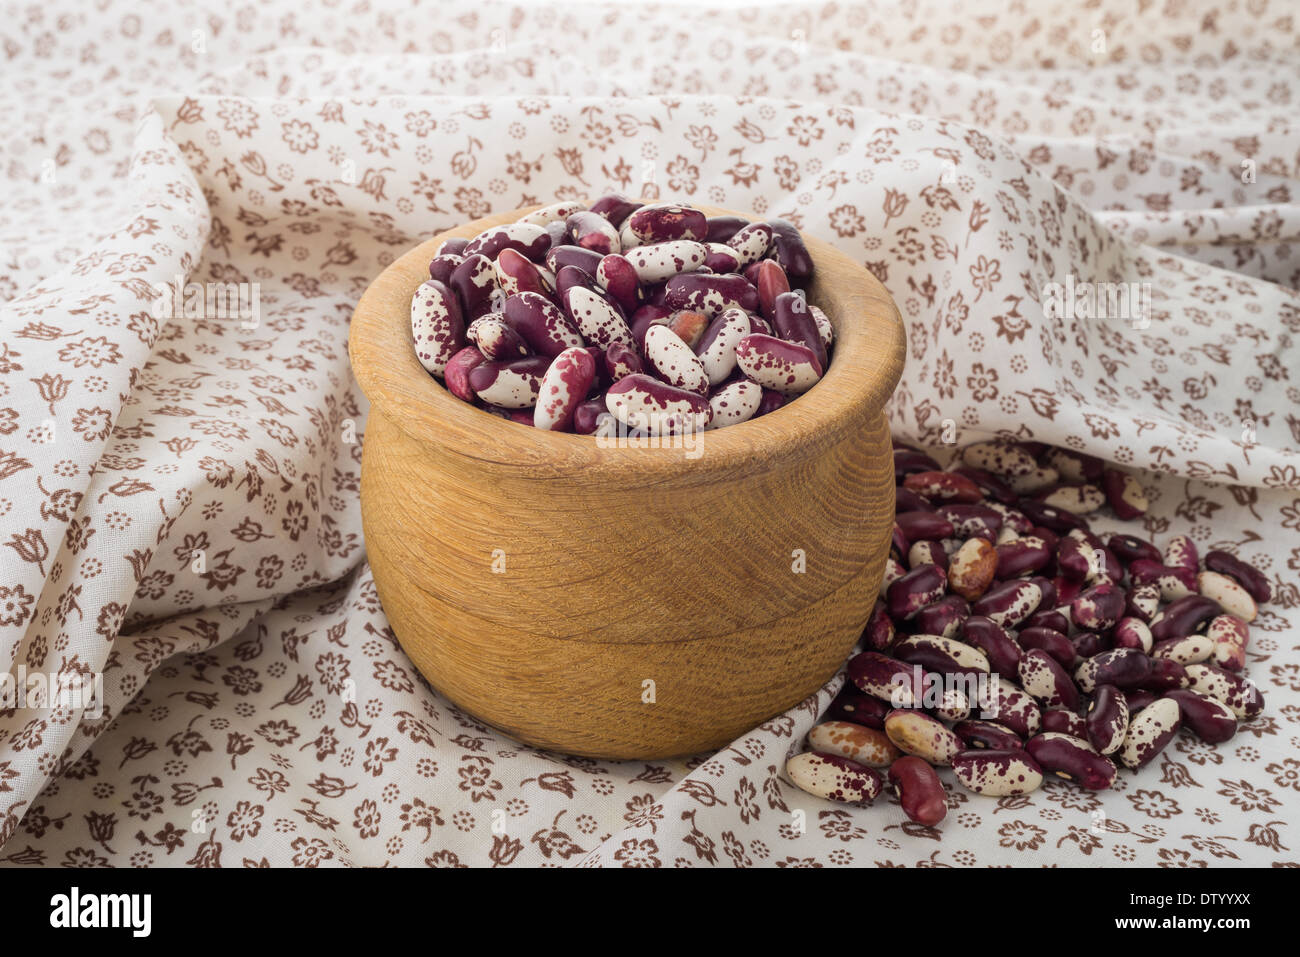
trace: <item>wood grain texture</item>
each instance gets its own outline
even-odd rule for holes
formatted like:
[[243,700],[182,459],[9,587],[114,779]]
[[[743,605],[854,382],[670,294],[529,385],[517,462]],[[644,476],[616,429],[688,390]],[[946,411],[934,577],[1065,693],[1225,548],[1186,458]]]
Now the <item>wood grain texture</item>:
[[[696,456],[680,448],[600,448],[593,437],[543,432],[488,415],[453,397],[419,366],[410,343],[409,302],[437,246],[450,235],[468,236],[527,212],[521,210],[471,223],[424,243],[395,262],[370,286],[354,313],[349,345],[354,373],[372,405],[363,450],[361,493],[366,548],[382,604],[403,648],[432,685],[458,705],[525,742],[575,754],[609,758],[656,758],[713,749],[809,695],[834,672],[859,636],[872,607],[888,551],[894,504],[892,455],[882,407],[901,375],[905,352],[901,321],[889,296],[870,273],[822,242],[807,240],[818,270],[809,297],[831,317],[838,341],[828,373],[811,392],[764,418],[699,435]],[[803,552],[806,571],[794,572],[796,549]],[[653,682],[654,703],[644,703],[645,682]],[[504,559],[504,571],[493,571],[493,554]]]

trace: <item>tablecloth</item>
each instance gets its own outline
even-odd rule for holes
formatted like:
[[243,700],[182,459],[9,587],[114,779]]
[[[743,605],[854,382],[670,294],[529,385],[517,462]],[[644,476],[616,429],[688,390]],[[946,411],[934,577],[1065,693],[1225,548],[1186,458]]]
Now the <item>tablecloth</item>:
[[[1300,418],[1297,81],[1296,10],[1277,0],[1039,2],[903,0],[803,5],[390,4],[311,0],[235,6],[56,1],[5,5],[0,286],[0,657],[12,672],[103,674],[103,714],[68,707],[0,710],[0,860],[56,866],[724,866],[1291,865],[1300,862],[1300,642]],[[864,263],[894,295],[908,329],[909,362],[889,413],[898,438],[948,448],[995,434],[1055,442],[1137,470],[1153,504],[1137,531],[1159,542],[1179,532],[1258,564],[1276,592],[1252,627],[1247,673],[1268,695],[1267,712],[1219,747],[1182,736],[1157,762],[1100,794],[1052,780],[1030,796],[987,800],[953,787],[948,817],[937,829],[911,824],[886,796],[867,809],[826,803],[792,788],[780,771],[843,679],[711,756],[619,764],[525,748],[460,711],[424,684],[387,627],[365,559],[357,495],[366,406],[348,371],[349,312],[372,277],[413,243],[472,217],[556,198],[593,197],[611,189],[783,216]],[[1140,320],[1094,319],[1047,307],[1045,292],[1066,281],[1124,283],[1150,297]],[[256,317],[187,317],[174,295],[187,282],[252,284]]]

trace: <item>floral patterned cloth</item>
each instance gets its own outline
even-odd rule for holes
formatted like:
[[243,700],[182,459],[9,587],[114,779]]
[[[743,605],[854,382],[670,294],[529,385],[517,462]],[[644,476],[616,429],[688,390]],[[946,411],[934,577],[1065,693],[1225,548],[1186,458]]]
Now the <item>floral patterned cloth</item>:
[[[1098,4],[906,1],[728,9],[474,4],[451,12],[397,5],[278,1],[212,13],[187,0],[154,5],[105,1],[8,5],[0,29],[5,61],[0,346],[0,653],[10,670],[104,673],[105,708],[97,719],[70,708],[0,711],[0,860],[42,865],[778,865],[1294,864],[1300,860],[1300,644],[1300,422],[1297,169],[1295,13],[1279,0]],[[1202,548],[1227,547],[1266,571],[1277,595],[1253,626],[1247,672],[1268,694],[1267,713],[1217,748],[1183,736],[1154,764],[1099,795],[1054,780],[1029,797],[984,800],[953,786],[949,816],[937,830],[909,824],[890,798],[867,810],[824,803],[792,788],[779,771],[843,679],[716,754],[678,761],[613,763],[535,752],[474,721],[427,688],[394,641],[365,562],[357,495],[366,406],[347,368],[347,319],[366,283],[406,248],[445,226],[552,197],[592,197],[613,188],[783,216],[862,261],[892,291],[907,324],[910,361],[890,410],[897,435],[927,444],[964,443],[996,432],[1064,444],[1140,470],[1154,504],[1141,532],[1158,540],[1185,530]],[[1044,291],[1065,279],[1136,283],[1150,294],[1149,321],[1069,318],[1045,307]],[[176,281],[259,283],[259,319],[160,318]]]

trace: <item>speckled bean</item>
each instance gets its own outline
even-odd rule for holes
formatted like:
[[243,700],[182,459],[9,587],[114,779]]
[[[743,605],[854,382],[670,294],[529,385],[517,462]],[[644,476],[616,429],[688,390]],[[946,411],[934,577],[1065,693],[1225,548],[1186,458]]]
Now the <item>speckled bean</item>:
[[1184,726],[1208,744],[1217,744],[1231,739],[1237,731],[1238,721],[1233,711],[1225,704],[1202,692],[1190,689],[1180,689],[1167,692],[1164,697],[1175,701],[1178,705]]
[[633,213],[644,206],[643,202],[631,198],[621,193],[611,193],[603,196],[594,201],[590,206],[590,211],[603,216],[613,225],[620,228]]
[[1153,636],[1149,627],[1140,619],[1132,616],[1121,618],[1116,624],[1111,635],[1115,648],[1124,648],[1135,649],[1147,654],[1151,653],[1154,643]]
[[718,275],[737,273],[741,267],[739,255],[733,248],[725,244],[711,241],[705,241],[708,252],[703,266]]
[[552,361],[542,378],[534,413],[533,423],[535,428],[552,431],[566,431],[570,429],[577,406],[587,397],[596,377],[596,362],[586,347],[573,347],[564,351]]
[[1090,694],[1098,685],[1113,685],[1121,689],[1138,687],[1151,671],[1151,659],[1145,654],[1134,649],[1116,648],[1102,653],[1084,661],[1075,671],[1074,678],[1080,691]]
[[507,297],[502,316],[505,322],[521,336],[531,349],[541,356],[552,358],[569,348],[585,344],[579,332],[566,315],[548,298],[539,294],[526,292]]
[[1021,684],[1025,691],[1047,708],[1061,708],[1072,709],[1079,706],[1079,692],[1067,671],[1050,655],[1040,649],[1028,649],[1022,655],[1018,672]]
[[947,576],[944,570],[934,565],[923,565],[907,572],[888,587],[886,601],[891,617],[898,621],[910,620],[924,607],[942,598],[946,592]]
[[998,558],[995,547],[982,538],[972,538],[964,542],[948,563],[948,586],[957,595],[969,601],[977,599],[987,591],[995,576]]
[[1102,485],[1106,499],[1119,520],[1128,521],[1138,518],[1145,514],[1149,507],[1149,501],[1141,484],[1134,476],[1116,469],[1107,468],[1103,474]]
[[1125,596],[1120,587],[1107,581],[1089,588],[1077,596],[1070,604],[1070,617],[1075,626],[1086,630],[1103,631],[1112,628],[1123,615],[1125,608]]
[[1110,788],[1116,779],[1117,769],[1111,760],[1098,752],[1086,741],[1076,735],[1053,732],[1045,732],[1029,740],[1025,747],[1026,752],[1032,756],[1042,770],[1091,790],[1102,790]]
[[772,255],[788,276],[792,286],[804,286],[811,280],[814,270],[812,258],[797,227],[785,220],[779,219],[769,219],[766,224],[772,229]]
[[1260,713],[1264,706],[1263,694],[1254,683],[1243,677],[1206,664],[1186,665],[1186,672],[1191,689],[1204,693],[1220,701],[1229,707],[1239,720],[1249,720]]
[[702,266],[708,254],[707,246],[691,240],[677,240],[645,246],[639,246],[631,250],[623,250],[624,255],[632,264],[641,283],[653,283],[665,280],[677,274],[693,272]]
[[417,359],[429,374],[442,376],[450,359],[466,345],[465,328],[462,311],[456,297],[446,285],[431,278],[420,285],[412,298],[410,308],[411,334]]
[[763,391],[761,386],[746,380],[738,380],[726,384],[712,391],[709,396],[709,402],[712,412],[712,418],[707,428],[712,429],[738,424],[754,417],[760,405]]
[[747,377],[764,387],[788,395],[805,392],[821,379],[824,371],[815,353],[807,347],[762,334],[751,334],[742,338],[737,345],[736,352],[738,365]]
[[1187,535],[1176,535],[1167,542],[1162,554],[1163,563],[1169,567],[1189,569],[1194,573],[1199,569],[1199,553],[1193,541]]
[[548,356],[531,356],[523,358],[496,362],[483,362],[468,373],[468,383],[473,390],[484,402],[507,409],[530,409],[535,405],[543,377],[552,360]]
[[1037,733],[1041,726],[1041,709],[1030,695],[1006,679],[1000,677],[995,687],[991,688],[987,699],[979,702],[981,707],[980,718],[1004,725],[1022,738],[1027,738]]
[[1118,752],[1118,758],[1126,767],[1136,770],[1153,760],[1169,743],[1180,729],[1182,721],[1178,702],[1168,698],[1161,698],[1136,713],[1132,718],[1122,746]]
[[888,702],[895,708],[919,708],[924,689],[917,676],[917,669],[893,658],[874,652],[863,652],[850,659],[846,668],[848,679],[862,692]]
[[673,386],[645,374],[631,374],[613,384],[606,392],[606,405],[608,410],[618,421],[631,428],[637,428],[654,435],[663,435],[703,431],[709,423],[712,413],[708,400],[699,393]]
[[937,719],[916,710],[895,710],[888,715],[885,721],[885,731],[891,741],[903,752],[918,756],[933,765],[947,766],[953,757],[963,749],[960,739]]
[[877,771],[836,755],[813,752],[805,752],[789,759],[786,764],[786,775],[795,786],[812,795],[837,802],[861,804],[873,801],[883,787],[883,780]]
[[643,244],[651,244],[683,240],[702,241],[707,238],[709,230],[707,218],[700,210],[672,203],[661,203],[640,207],[628,217],[626,226]]
[[939,674],[971,675],[988,674],[990,670],[989,662],[984,653],[970,645],[934,634],[917,634],[897,641],[891,649],[891,654],[901,661],[920,666],[927,671]]
[[488,314],[472,321],[466,331],[466,338],[478,348],[485,358],[491,361],[504,361],[529,355],[531,351],[522,337],[498,314]]
[[591,251],[601,256],[620,253],[622,249],[619,230],[602,215],[586,210],[581,210],[570,215],[565,222],[568,243]]
[[970,791],[982,795],[999,797],[1029,793],[1037,789],[1042,784],[1042,770],[1034,759],[1021,749],[1009,750],[977,750],[963,751],[953,758],[952,767],[959,782]]
[[521,217],[517,222],[544,227],[553,222],[562,222],[568,217],[582,208],[580,203],[573,201],[563,201],[545,206]]
[[1215,665],[1230,671],[1240,671],[1245,665],[1245,651],[1247,646],[1249,631],[1247,623],[1234,616],[1225,614],[1216,617],[1210,622],[1206,634],[1214,644],[1213,661]]
[[756,289],[740,275],[712,275],[697,273],[685,273],[668,278],[665,288],[664,305],[673,309],[687,309],[703,313],[711,319],[729,310],[740,309],[751,312],[758,308],[758,294]]
[[480,254],[493,262],[504,249],[514,250],[533,262],[541,262],[551,245],[551,238],[544,226],[519,221],[488,228],[474,237],[466,246],[463,255],[469,257]]
[[1152,621],[1157,612],[1161,598],[1159,586],[1152,584],[1131,586],[1126,594],[1126,615],[1136,618],[1148,624]]
[[674,387],[702,395],[708,395],[709,381],[701,361],[682,339],[666,326],[654,325],[647,330],[645,338],[644,356],[647,363],[661,379]]
[[1214,653],[1214,642],[1207,635],[1194,634],[1176,638],[1171,638],[1156,642],[1150,654],[1154,659],[1168,659],[1184,665],[1201,663],[1210,659]]
[[835,755],[871,768],[886,768],[903,755],[885,732],[864,726],[855,722],[832,720],[817,725],[808,734],[808,744],[814,751]]
[[1197,577],[1197,587],[1200,595],[1213,600],[1226,612],[1248,623],[1256,618],[1258,612],[1256,602],[1249,592],[1234,579],[1222,573],[1211,571],[1202,571]]
[[727,240],[727,244],[736,250],[742,269],[760,260],[766,256],[773,243],[773,228],[768,223],[751,223]]
[[1013,628],[1036,610],[1042,597],[1042,590],[1034,583],[1023,580],[1013,580],[995,586],[978,599],[972,606],[972,610],[975,615],[986,616],[998,624]]
[[[940,542],[931,540],[921,540],[912,544],[907,553],[907,563],[909,570],[924,564],[935,564],[950,571],[949,588],[955,591],[952,580],[949,557]],[[897,534],[902,534],[895,524],[895,530]]]
[[883,601],[877,600],[870,615],[862,636],[865,647],[875,651],[884,651],[892,645],[895,639],[896,630],[892,619],[889,615]]
[[1127,734],[1130,713],[1128,700],[1123,691],[1111,685],[1105,685],[1097,688],[1088,709],[1085,721],[1088,740],[1099,753],[1109,755],[1119,750]]
[[634,339],[624,317],[615,306],[591,289],[583,286],[573,286],[564,293],[565,312],[572,326],[577,328],[586,341],[602,349],[606,349],[616,341],[632,346]]

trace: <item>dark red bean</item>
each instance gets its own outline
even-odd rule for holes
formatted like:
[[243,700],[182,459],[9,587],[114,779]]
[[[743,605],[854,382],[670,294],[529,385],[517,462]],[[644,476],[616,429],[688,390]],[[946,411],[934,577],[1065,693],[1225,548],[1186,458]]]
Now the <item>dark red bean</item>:
[[1023,740],[1009,728],[995,722],[979,720],[967,720],[955,724],[952,729],[967,749],[1007,750],[1023,748]]
[[1226,551],[1212,550],[1205,554],[1205,564],[1207,569],[1229,576],[1235,580],[1259,603],[1268,602],[1271,598],[1271,587],[1265,576],[1257,569]]
[[[787,341],[804,344],[817,355],[820,366],[825,369],[827,362],[827,354],[815,321],[804,297],[794,292],[786,292],[775,297],[773,314],[770,319],[777,336]],[[741,277],[734,277],[753,293],[753,306],[745,307],[751,311],[757,308],[758,293],[756,289]]]
[[1075,647],[1064,633],[1047,628],[1032,627],[1020,629],[1015,638],[1023,650],[1037,649],[1047,653],[1065,669],[1071,668],[1076,656]]
[[1000,479],[985,470],[970,466],[960,466],[951,470],[955,473],[962,475],[975,483],[987,497],[1004,505],[1014,507],[1018,501],[1018,497],[1013,490]]
[[962,538],[981,537],[992,543],[996,541],[997,535],[1003,523],[1002,515],[995,510],[979,504],[949,503],[938,508],[939,513],[952,522],[957,537]]
[[1127,731],[1130,712],[1129,700],[1121,690],[1111,685],[1102,685],[1096,689],[1085,719],[1088,740],[1099,753],[1110,754],[1118,750],[1122,744]]
[[1052,709],[1043,712],[1041,718],[1041,731],[1068,734],[1085,740],[1087,733],[1085,720],[1075,712],[1063,709]]
[[565,266],[574,266],[584,271],[594,280],[601,260],[604,254],[594,250],[571,244],[562,244],[551,248],[547,253],[545,259],[547,268],[558,276],[559,270]]
[[893,644],[895,636],[895,627],[883,602],[877,600],[864,630],[863,639],[865,647],[874,651],[884,651]]
[[913,620],[913,626],[918,634],[936,635],[951,637],[958,633],[960,624],[969,617],[970,611],[968,603],[959,595],[949,595],[921,609]]
[[909,543],[922,540],[940,540],[954,537],[953,524],[935,512],[911,511],[896,514],[894,521]]
[[974,504],[979,501],[982,496],[977,486],[968,479],[954,473],[940,470],[910,473],[903,479],[903,486],[934,502]]
[[901,484],[907,474],[915,472],[937,471],[941,468],[937,462],[925,453],[913,450],[895,450],[893,454],[896,484]]
[[908,572],[889,586],[886,593],[886,599],[890,615],[897,621],[910,619],[924,607],[944,597],[947,583],[947,576],[944,570],[934,565],[923,565]]
[[1129,534],[1112,534],[1106,541],[1107,547],[1122,561],[1126,564],[1136,560],[1143,560],[1161,563],[1162,559],[1160,552],[1153,544],[1145,540]]
[[1091,790],[1110,789],[1118,771],[1110,759],[1096,752],[1084,741],[1073,735],[1049,732],[1031,738],[1024,748],[1045,772],[1049,772]]
[[436,254],[439,255],[464,255],[465,250],[469,244],[470,239],[462,237],[452,237],[444,241],[439,247]]
[[987,617],[971,615],[962,622],[960,630],[963,640],[968,644],[984,652],[994,673],[1012,676],[1017,675],[1022,650],[1005,629]]
[[1104,651],[1109,650],[1112,646],[1102,633],[1082,631],[1070,636],[1069,640],[1075,651],[1077,659],[1084,659],[1093,657]]
[[446,284],[450,285],[450,278],[455,269],[464,262],[464,256],[453,254],[440,254],[432,259],[429,266],[429,273],[431,278]]
[[589,210],[604,217],[616,228],[620,228],[629,215],[642,207],[644,203],[632,199],[620,193],[613,193],[601,197],[590,205]]
[[[1040,576],[1035,576],[1027,579],[1032,583],[1038,586],[1041,592],[1040,609],[1054,609],[1058,607],[1058,594],[1053,580]],[[1068,627],[1062,628],[1050,623],[1045,626],[1068,633],[1069,629],[1069,622],[1062,613],[1057,612]]]
[[904,812],[911,820],[926,826],[935,826],[946,816],[946,795],[942,784],[935,770],[924,760],[915,756],[906,756],[894,761],[888,771],[888,780],[899,800]]
[[901,486],[895,489],[896,501],[896,513],[904,513],[910,511],[936,512],[937,508],[924,498],[912,491]]
[[[1065,614],[1053,607],[1042,607],[1023,622],[1021,627],[1026,628],[1036,627],[1048,628],[1065,634],[1069,634],[1071,623]],[[1053,602],[1044,597],[1042,605],[1050,606]],[[1039,583],[1037,579],[1030,580]],[[1051,586],[1054,592],[1055,588]]]
[[736,216],[719,216],[707,218],[707,232],[706,241],[714,243],[724,244],[738,232],[750,224],[750,220]]
[[1047,505],[1032,499],[1021,498],[1019,505],[1020,510],[1034,523],[1047,528],[1062,535],[1075,528],[1087,528],[1086,521],[1065,509]]
[[1001,580],[1010,580],[1044,569],[1051,560],[1052,554],[1045,542],[1035,537],[1023,537],[996,546],[997,560],[996,577]]
[[1206,743],[1215,744],[1229,740],[1236,733],[1238,722],[1234,713],[1227,705],[1201,692],[1189,689],[1167,691],[1164,697],[1177,701],[1184,724]]
[[1125,609],[1125,594],[1116,584],[1106,582],[1094,586],[1079,594],[1070,604],[1072,622],[1078,627],[1085,630],[1102,631],[1109,629],[1122,617]]
[[1158,642],[1173,638],[1185,637],[1198,631],[1200,625],[1219,614],[1221,609],[1218,603],[1212,599],[1199,595],[1191,595],[1168,604],[1162,615],[1150,627],[1152,638]]
[[1184,665],[1171,659],[1165,658],[1151,658],[1151,672],[1137,685],[1141,689],[1160,694],[1174,689],[1185,688],[1188,683],[1188,677]]
[[1159,698],[1161,696],[1154,692],[1141,689],[1124,689],[1123,693],[1129,708],[1130,714],[1135,714]]
[[767,220],[767,225],[771,227],[773,235],[773,257],[782,266],[788,277],[792,286],[799,287],[806,286],[813,276],[814,266],[812,258],[805,245],[797,227],[787,221],[780,219]]
[[883,730],[885,717],[893,710],[892,706],[878,698],[863,693],[851,685],[846,685],[832,702],[827,712],[826,719],[847,721],[878,730]]

